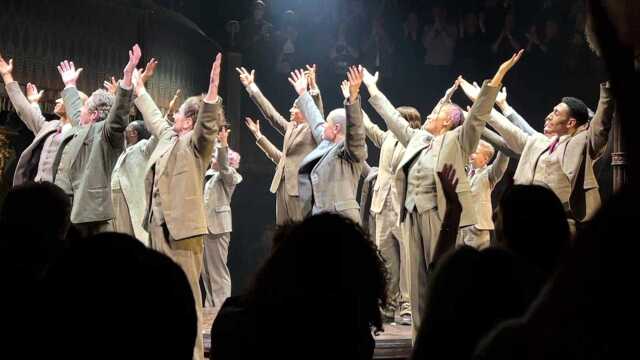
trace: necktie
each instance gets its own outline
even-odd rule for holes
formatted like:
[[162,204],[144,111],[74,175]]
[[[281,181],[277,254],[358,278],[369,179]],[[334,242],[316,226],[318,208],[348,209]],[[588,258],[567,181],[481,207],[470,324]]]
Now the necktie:
[[551,145],[549,149],[549,153],[553,153],[554,151],[557,147],[559,143],[560,137],[558,136]]

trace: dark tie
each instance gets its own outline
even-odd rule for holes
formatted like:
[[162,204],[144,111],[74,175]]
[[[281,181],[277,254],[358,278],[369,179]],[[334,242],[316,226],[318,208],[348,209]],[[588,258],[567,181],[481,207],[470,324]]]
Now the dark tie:
[[549,152],[550,154],[554,152],[554,151],[557,147],[559,143],[560,137],[558,136],[550,146],[549,148]]

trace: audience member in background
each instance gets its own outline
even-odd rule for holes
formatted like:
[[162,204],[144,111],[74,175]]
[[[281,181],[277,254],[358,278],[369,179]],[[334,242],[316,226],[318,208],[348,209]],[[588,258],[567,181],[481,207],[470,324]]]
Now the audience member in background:
[[206,181],[204,190],[205,206],[207,213],[208,232],[204,242],[204,266],[202,274],[206,295],[205,306],[220,308],[227,297],[231,296],[231,279],[227,263],[227,259],[232,228],[231,198],[237,185],[242,181],[242,177],[237,171],[240,164],[240,155],[229,148],[228,139],[230,131],[223,127],[218,134],[218,144],[212,157],[211,166],[205,176]]
[[343,22],[338,25],[337,37],[335,40],[334,45],[330,48],[329,55],[334,67],[334,72],[342,78],[348,70],[349,66],[356,64],[359,56],[358,50],[351,45],[353,44],[349,41],[347,32],[348,24]]
[[525,263],[534,268],[542,281],[540,284],[549,279],[556,270],[562,257],[570,247],[570,237],[569,228],[563,206],[555,194],[546,187],[532,185],[514,185],[504,193],[499,205],[496,223],[496,233],[498,243],[517,254]]
[[[139,120],[130,123],[125,130],[125,138],[126,148],[116,162],[111,177],[111,195],[114,211],[113,228],[115,232],[128,234],[140,240],[145,246],[149,246],[148,235],[143,226],[144,213],[146,209],[147,199],[145,195],[144,180],[147,163],[158,142],[157,137],[151,137],[143,122]],[[157,64],[156,59],[151,59],[147,65],[144,74],[135,69],[133,83],[137,82],[137,77],[142,76],[145,83],[155,71]]]
[[424,64],[432,68],[437,72],[446,71],[452,63],[458,35],[456,25],[448,20],[448,13],[445,6],[439,5],[434,5],[431,10],[432,14],[432,23],[425,25],[422,39],[425,52]]
[[482,30],[479,24],[478,14],[470,9],[464,13],[461,24],[460,35],[456,45],[455,62],[455,69],[460,73],[478,74],[483,72],[489,58],[488,50],[488,46],[486,35]]
[[299,33],[297,27],[297,19],[296,15],[291,9],[285,12],[283,19],[283,26],[281,30],[276,33],[276,71],[281,74],[289,74],[298,63],[301,56],[298,40]]
[[505,15],[504,24],[502,30],[491,46],[491,50],[496,58],[503,58],[507,54],[509,54],[522,48],[521,46],[522,42],[516,33],[515,20],[515,16],[513,12],[510,12]]
[[402,65],[399,70],[405,69],[402,73],[402,78],[408,80],[413,79],[415,72],[422,66],[418,66],[424,62],[424,49],[422,45],[422,35],[419,18],[416,12],[410,12],[407,16],[402,28],[402,36],[399,47],[399,55],[401,58],[400,62]]
[[[212,326],[211,339],[211,357],[219,360],[256,358],[260,357],[278,359],[325,359],[338,357],[348,359],[372,359],[375,343],[371,332],[382,330],[382,317],[380,311],[386,304],[386,277],[384,265],[375,246],[362,229],[352,221],[337,214],[324,213],[306,218],[303,222],[289,226],[276,235],[273,253],[258,272],[247,295],[228,299]],[[282,320],[283,313],[299,316],[301,320],[294,323]],[[327,346],[324,340],[330,333],[332,337],[331,346]],[[283,341],[283,334],[287,334],[286,344]],[[293,324],[296,331],[290,331]]]
[[98,233],[113,230],[112,222],[114,214],[110,187],[112,171],[118,158],[125,148],[124,132],[128,124],[132,98],[132,75],[142,55],[137,43],[129,52],[129,60],[123,72],[123,79],[119,82],[115,96],[102,89],[96,90],[83,105],[76,84],[82,69],[76,70],[73,62],[63,61],[58,68],[62,80],[65,85],[63,92],[64,103],[69,115],[75,117],[74,121],[81,125],[63,136],[53,167],[56,174],[54,180],[72,199],[71,221],[84,237]]
[[[68,114],[62,99],[57,99],[54,113],[58,116],[59,120],[47,121],[42,114],[38,104],[44,91],[38,91],[36,85],[30,83],[26,84],[26,97],[22,92],[19,85],[13,78],[13,58],[7,63],[0,53],[0,74],[4,82],[7,95],[19,117],[35,136],[34,140],[21,154],[16,167],[13,179],[13,187],[28,181],[46,181],[53,182],[54,175],[53,170],[53,164],[61,142],[63,138],[70,129],[78,124],[76,115]],[[82,103],[86,102],[88,96],[79,92]]]
[[273,49],[270,47],[272,36],[273,26],[264,19],[265,11],[265,3],[261,0],[257,0],[253,2],[251,9],[252,11],[250,18],[243,20],[240,26],[240,39],[241,47],[244,51],[250,63],[259,62],[267,67],[272,65],[274,61],[268,61],[272,54]]
[[31,336],[35,324],[42,324],[45,313],[41,307],[48,302],[43,286],[50,269],[58,260],[68,246],[68,234],[71,224],[69,218],[71,210],[71,204],[68,197],[60,188],[49,182],[26,182],[12,188],[7,194],[0,213],[0,283],[2,283],[2,297],[0,297],[0,327],[4,335],[3,345],[0,349],[0,357],[6,358],[13,357],[17,353],[25,353],[26,349],[32,349],[34,345]]
[[385,73],[385,78],[392,78],[394,75],[394,67],[393,63],[394,59],[395,47],[385,27],[384,17],[378,15],[373,21],[371,27],[371,33],[362,45],[362,63],[368,68],[375,69],[371,71],[381,71]]
[[[196,336],[197,322],[195,303],[188,281],[181,268],[166,256],[145,247],[137,240],[127,234],[104,233],[73,244],[57,265],[51,269],[44,298],[39,306],[44,307],[44,315],[39,321],[38,332],[44,334],[34,346],[45,357],[71,359],[111,359],[120,358],[179,359],[190,360],[193,356],[193,349]],[[22,335],[29,338],[28,332]]]

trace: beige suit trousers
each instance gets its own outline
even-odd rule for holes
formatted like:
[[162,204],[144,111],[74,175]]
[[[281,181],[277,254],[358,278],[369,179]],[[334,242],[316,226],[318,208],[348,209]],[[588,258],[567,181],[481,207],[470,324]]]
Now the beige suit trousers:
[[403,236],[407,244],[409,270],[410,274],[409,281],[409,290],[412,314],[412,338],[414,342],[418,333],[426,308],[428,279],[427,277],[429,269],[431,254],[431,243],[437,240],[441,227],[441,221],[436,207],[419,214],[415,209],[407,215],[402,225]]
[[276,193],[276,225],[283,225],[289,222],[301,221],[304,217],[302,204],[298,196],[292,196],[288,195],[285,186],[285,182],[283,177]]
[[193,360],[204,360],[204,350],[202,330],[202,297],[200,289],[199,281],[203,263],[203,235],[177,241],[171,237],[166,224],[157,225],[152,221],[149,224],[149,239],[151,248],[168,256],[181,267],[186,275],[191,287],[194,298],[198,320],[197,337],[195,343]]
[[129,208],[127,204],[126,199],[121,189],[112,189],[112,199],[114,214],[113,224],[113,228],[115,232],[127,234],[135,237],[135,235],[130,215]]
[[375,237],[376,245],[380,251],[385,261],[387,271],[389,275],[388,293],[388,297],[394,309],[403,304],[409,302],[409,287],[408,283],[409,269],[407,262],[407,249],[400,228],[397,224],[398,215],[393,206],[390,197],[387,197],[384,204],[381,212],[375,215]]
[[210,234],[206,235],[204,245],[204,265],[202,273],[202,277],[206,294],[205,307],[215,307],[220,309],[225,300],[231,295],[231,280],[227,262],[228,252],[230,240],[230,233],[225,233],[221,234]]

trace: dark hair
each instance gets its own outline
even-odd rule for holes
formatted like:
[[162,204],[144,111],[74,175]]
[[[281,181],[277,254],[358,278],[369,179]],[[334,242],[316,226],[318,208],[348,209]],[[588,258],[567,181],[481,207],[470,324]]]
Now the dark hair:
[[135,120],[128,125],[132,127],[132,129],[136,131],[138,135],[138,141],[142,140],[143,139],[149,139],[151,135],[147,129],[146,128],[143,121],[139,120]]
[[422,122],[421,119],[421,115],[417,109],[413,107],[409,106],[401,106],[397,108],[397,110],[405,120],[409,123],[410,127],[416,129],[420,128]]
[[[361,227],[351,220],[337,214],[324,213],[307,218],[299,223],[289,225],[277,233],[277,240],[272,254],[256,275],[249,297],[251,302],[258,304],[280,304],[287,301],[308,302],[320,302],[327,308],[337,309],[346,317],[357,320],[359,326],[365,326],[370,333],[370,326],[376,331],[382,330],[382,317],[379,309],[387,305],[386,284],[386,267],[375,245]],[[318,323],[328,319],[317,319]]]
[[588,108],[583,101],[577,98],[573,97],[564,97],[561,102],[567,105],[569,109],[569,116],[575,118],[579,126],[584,124],[588,121],[589,117],[589,112]]
[[498,248],[489,248],[482,251],[466,246],[462,246],[442,259],[430,280],[422,324],[417,335],[412,359],[432,358],[437,359],[470,359],[477,343],[486,333],[500,322],[523,314],[539,289],[539,284],[531,279],[531,269],[520,262],[518,257],[506,250]]
[[44,305],[48,313],[43,322],[46,341],[50,341],[46,353],[54,354],[53,358],[76,358],[91,351],[100,351],[98,358],[113,358],[126,351],[128,357],[191,359],[197,334],[197,316],[194,298],[188,280],[182,269],[168,257],[146,247],[138,240],[128,235],[115,233],[104,233],[74,243],[56,266],[51,270],[48,282],[48,298]]
[[557,196],[548,188],[535,185],[515,185],[506,191],[500,202],[499,209],[499,224],[498,239],[500,243],[522,257],[529,263],[537,268],[543,274],[548,277],[555,271],[561,258],[569,248],[570,234],[567,218],[564,208]]

